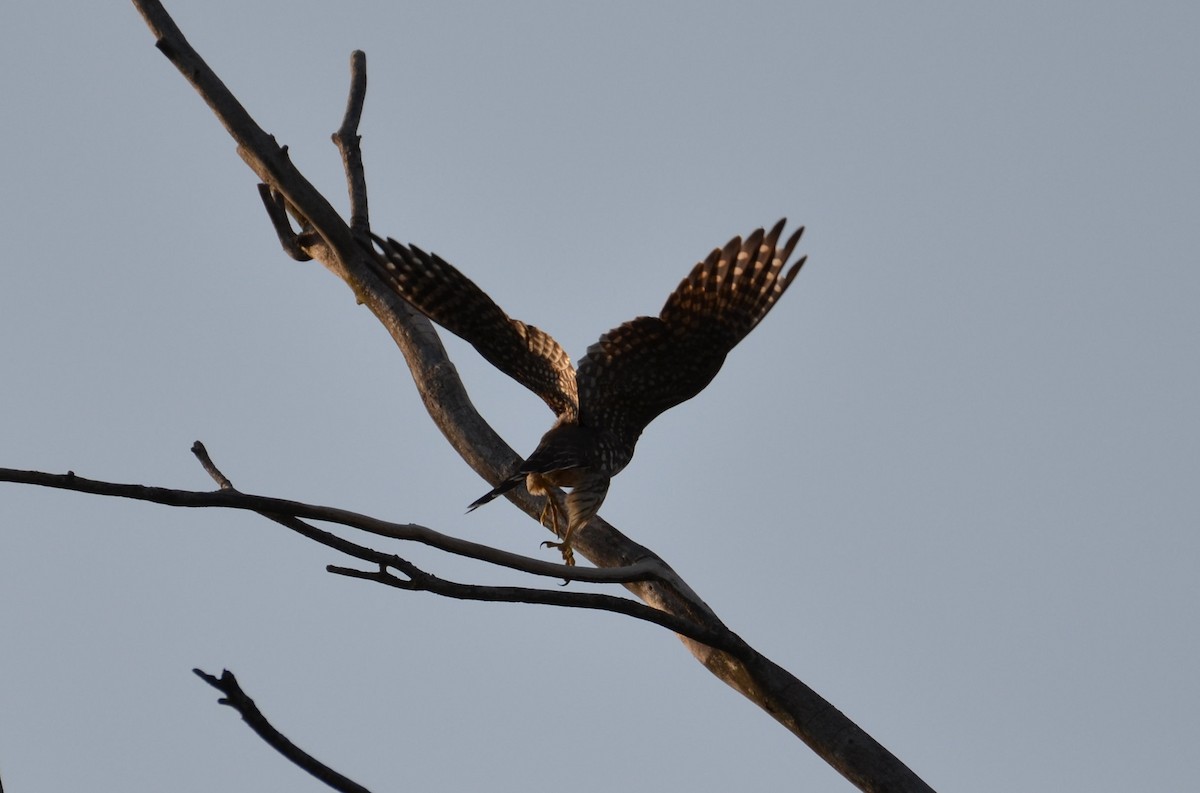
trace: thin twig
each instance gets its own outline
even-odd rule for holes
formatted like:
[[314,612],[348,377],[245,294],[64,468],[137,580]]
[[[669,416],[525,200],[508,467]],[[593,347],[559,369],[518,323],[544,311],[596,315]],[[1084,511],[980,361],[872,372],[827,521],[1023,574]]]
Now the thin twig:
[[300,241],[300,237],[292,228],[289,217],[286,201],[281,194],[274,190],[268,184],[260,183],[258,189],[260,196],[283,250],[293,259],[300,262],[311,261],[313,257],[307,253]]
[[198,459],[205,470],[214,480],[221,490],[234,490],[232,482],[220,471],[212,460],[206,448],[202,442],[198,440],[194,442],[191,450]]
[[233,673],[225,669],[219,678],[198,669],[192,669],[195,674],[224,695],[218,702],[236,710],[249,727],[270,746],[295,765],[335,790],[345,793],[371,793],[368,789],[330,768],[302,750],[274,727],[258,708],[252,699],[242,690]]
[[341,126],[331,137],[341,154],[345,171],[351,209],[350,228],[357,235],[365,235],[370,229],[365,174],[361,152],[361,138],[357,132],[361,117],[367,88],[366,54],[356,49],[351,55],[351,82],[346,109]]
[[[729,630],[715,631],[650,608],[637,601],[596,593],[581,593],[520,587],[488,586],[458,583],[430,575],[409,561],[395,557],[385,564],[381,563],[376,570],[367,571],[332,565],[326,568],[328,572],[349,577],[374,581],[394,588],[412,591],[422,591],[462,600],[535,604],[608,611],[647,621],[710,646],[721,649],[737,657],[753,653],[743,641]],[[400,578],[390,573],[389,568],[400,570],[407,578]]]

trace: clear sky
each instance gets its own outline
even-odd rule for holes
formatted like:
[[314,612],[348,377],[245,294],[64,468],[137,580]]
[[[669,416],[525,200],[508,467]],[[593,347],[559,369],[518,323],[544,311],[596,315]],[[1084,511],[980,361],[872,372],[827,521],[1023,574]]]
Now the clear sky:
[[[258,120],[338,206],[346,206],[339,159],[329,139],[343,111],[351,50],[368,52],[370,85],[362,129],[374,229],[443,253],[514,314],[552,332],[575,358],[608,327],[654,311],[693,263],[714,246],[785,216],[807,226],[808,265],[774,313],[736,350],[710,389],[651,425],[602,514],[668,560],[738,633],[842,709],[940,791],[1185,790],[1195,784],[1200,725],[1198,573],[1200,210],[1200,6],[1194,3],[802,4],[205,2],[168,3],[186,34]],[[439,600],[326,575],[336,557],[253,515],[194,512],[4,484],[0,489],[0,774],[8,790],[322,790],[260,743],[189,669],[233,669],[262,708],[301,746],[376,790],[851,789],[787,731],[702,670],[668,633],[611,615]],[[126,3],[23,2],[0,11],[0,206],[6,245],[0,275],[0,465],[203,490],[212,486],[187,449],[200,438],[240,489],[357,509],[534,554],[547,535],[503,501],[466,516],[464,507],[487,489],[434,430],[387,335],[334,276],[282,254],[233,144]],[[542,403],[455,342],[450,349],[479,409],[519,451],[529,452],[552,419]],[[413,550],[433,573],[460,580],[511,581],[511,577]]]

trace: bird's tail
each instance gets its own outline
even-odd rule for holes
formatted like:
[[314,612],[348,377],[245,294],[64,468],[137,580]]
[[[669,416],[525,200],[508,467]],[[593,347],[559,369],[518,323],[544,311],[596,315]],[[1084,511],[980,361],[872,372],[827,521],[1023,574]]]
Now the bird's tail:
[[525,473],[518,472],[504,480],[498,485],[490,491],[469,505],[467,512],[470,512],[504,494],[511,490],[524,481],[526,477]]

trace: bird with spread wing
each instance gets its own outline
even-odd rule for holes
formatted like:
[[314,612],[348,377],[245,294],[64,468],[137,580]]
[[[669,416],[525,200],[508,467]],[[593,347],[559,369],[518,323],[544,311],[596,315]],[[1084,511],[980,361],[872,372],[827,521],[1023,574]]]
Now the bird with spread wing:
[[[784,271],[804,228],[798,229],[779,247],[785,219],[766,232],[760,228],[744,239],[737,237],[699,262],[668,298],[658,317],[641,316],[609,331],[587,349],[576,370],[558,342],[540,329],[510,317],[479,287],[438,255],[373,235],[372,260],[380,277],[395,291],[429,319],[469,342],[484,358],[542,398],[558,418],[525,462],[469,507],[473,510],[524,482],[531,495],[546,497],[551,526],[562,542],[543,544],[559,548],[567,565],[574,564],[571,537],[596,514],[607,493],[611,479],[629,463],[642,430],[658,415],[698,394],[716,375],[729,352],[763,319],[792,282],[807,258],[802,257]],[[561,527],[553,487],[568,487],[565,525]]]

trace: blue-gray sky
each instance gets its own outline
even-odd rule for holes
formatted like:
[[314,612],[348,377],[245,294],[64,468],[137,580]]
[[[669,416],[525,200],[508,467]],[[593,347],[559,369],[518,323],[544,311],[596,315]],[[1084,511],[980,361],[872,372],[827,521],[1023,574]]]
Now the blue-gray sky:
[[[326,195],[345,206],[340,163],[328,137],[341,119],[351,49],[368,52],[370,85],[363,128],[374,228],[445,254],[516,316],[550,330],[576,359],[604,329],[657,308],[689,267],[715,245],[784,216],[808,226],[806,271],[705,393],[651,425],[602,514],[668,560],[737,632],[841,708],[939,790],[1182,790],[1194,782],[1200,727],[1198,559],[1200,208],[1200,7],[1190,3],[822,4],[293,3],[245,0],[168,5],[195,46]],[[11,790],[321,790],[257,741],[189,670],[229,668],[292,739],[370,787],[422,789],[851,789],[791,735],[702,670],[667,633],[611,615],[444,601],[326,575],[335,557],[254,516],[177,510],[8,485],[0,489],[0,775]],[[533,555],[545,534],[503,502],[463,515],[485,486],[445,445],[422,411],[400,357],[376,322],[330,274],[282,255],[232,141],[165,58],[130,4],[17,2],[0,13],[0,200],[7,248],[0,274],[0,464],[203,490],[211,485],[187,449],[199,437],[240,488],[415,521]],[[551,420],[544,406],[457,342],[450,347],[477,405],[518,450],[529,451]],[[479,579],[473,567],[414,551],[435,573]]]

